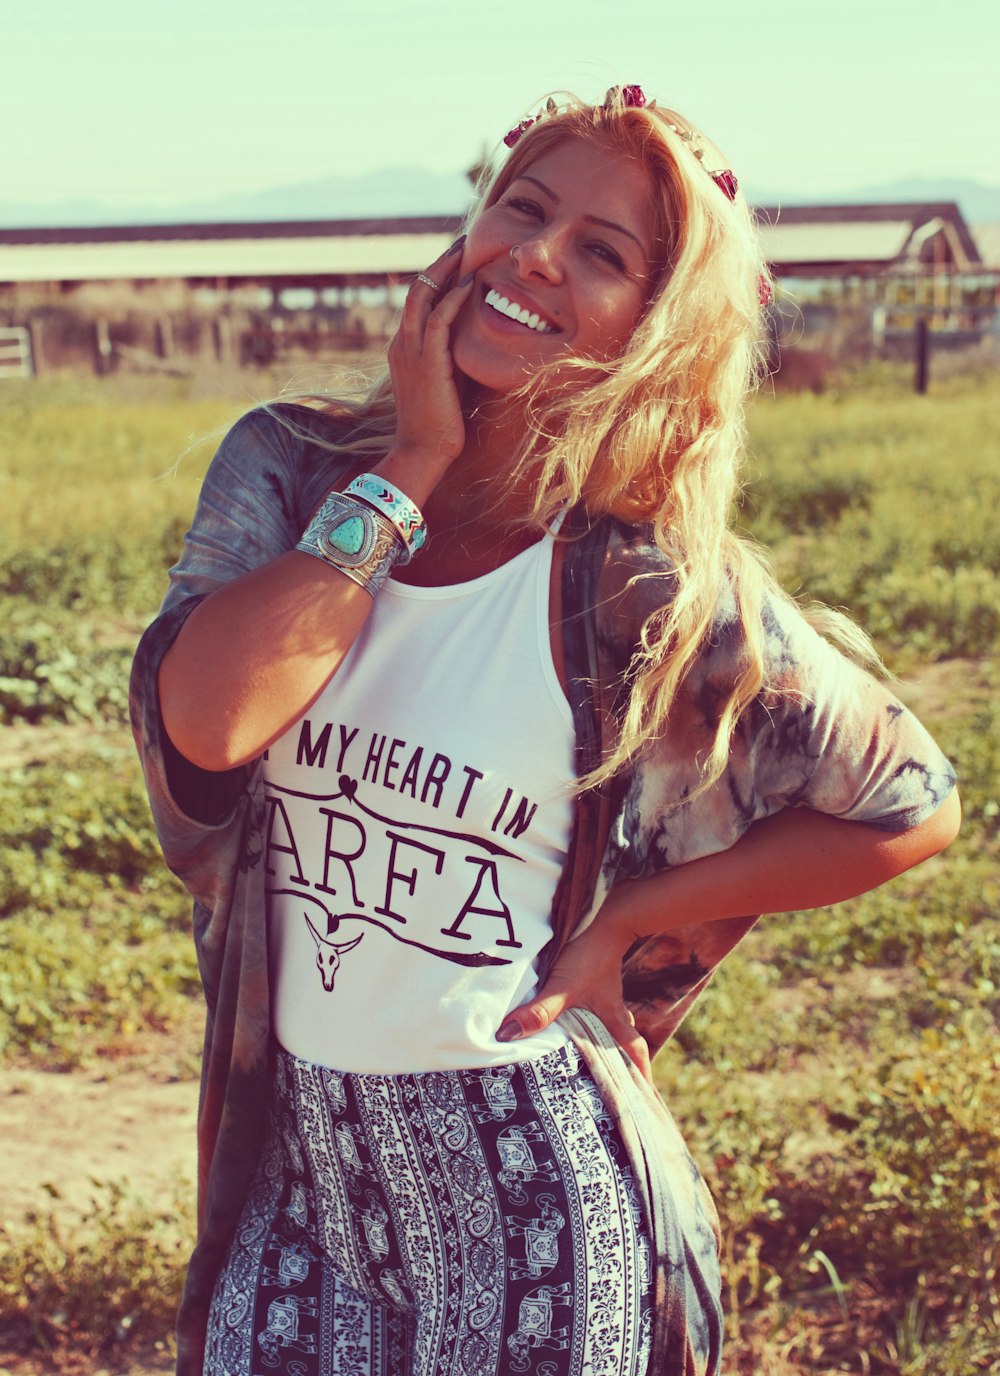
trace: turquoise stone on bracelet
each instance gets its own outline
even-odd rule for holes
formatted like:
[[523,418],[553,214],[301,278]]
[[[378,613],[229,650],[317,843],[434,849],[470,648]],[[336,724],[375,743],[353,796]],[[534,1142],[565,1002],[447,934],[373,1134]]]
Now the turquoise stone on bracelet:
[[335,527],[326,537],[327,544],[349,556],[356,556],[364,546],[367,536],[367,526],[363,518],[359,516],[350,516]]

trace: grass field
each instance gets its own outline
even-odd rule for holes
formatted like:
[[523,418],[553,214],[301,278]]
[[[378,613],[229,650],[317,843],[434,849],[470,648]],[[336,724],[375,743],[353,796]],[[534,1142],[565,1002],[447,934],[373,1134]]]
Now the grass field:
[[[723,1218],[729,1337],[726,1372],[749,1376],[844,1372],[898,1376],[962,1376],[1000,1370],[997,1253],[1000,1230],[999,873],[1000,709],[994,691],[1000,612],[1000,376],[954,377],[915,399],[902,375],[877,371],[821,395],[761,395],[752,409],[752,467],[740,519],[773,549],[785,585],[853,612],[873,634],[902,687],[959,767],[967,816],[961,839],[947,856],[850,905],[766,921],[729,960],[656,1068],[667,1097],[717,1197]],[[99,1062],[113,1075],[156,1059],[187,1078],[195,1074],[197,978],[183,894],[162,870],[126,728],[126,672],[137,636],[155,611],[217,433],[254,399],[240,384],[198,392],[180,380],[41,380],[0,390],[0,724],[0,833],[0,1047],[4,1066],[75,1072]],[[188,1198],[152,1206],[111,1181],[85,1216],[41,1196],[33,1213],[0,1226],[0,1363],[24,1369],[136,1369],[137,1355],[167,1337],[192,1221]]]

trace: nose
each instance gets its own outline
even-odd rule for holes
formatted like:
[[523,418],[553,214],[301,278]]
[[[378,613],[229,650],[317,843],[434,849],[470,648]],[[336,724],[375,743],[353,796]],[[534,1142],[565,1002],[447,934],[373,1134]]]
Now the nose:
[[547,225],[527,237],[511,249],[511,256],[523,280],[534,278],[552,282],[562,281],[564,271],[564,247],[560,233],[553,225]]

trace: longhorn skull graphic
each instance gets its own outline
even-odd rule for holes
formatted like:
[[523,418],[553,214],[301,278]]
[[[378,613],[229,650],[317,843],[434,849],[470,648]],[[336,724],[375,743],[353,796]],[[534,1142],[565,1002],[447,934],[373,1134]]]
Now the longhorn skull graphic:
[[317,947],[316,963],[321,975],[324,991],[331,992],[334,988],[335,978],[340,966],[342,954],[355,948],[365,936],[363,932],[354,939],[345,943],[336,943],[320,935],[305,912],[304,916]]

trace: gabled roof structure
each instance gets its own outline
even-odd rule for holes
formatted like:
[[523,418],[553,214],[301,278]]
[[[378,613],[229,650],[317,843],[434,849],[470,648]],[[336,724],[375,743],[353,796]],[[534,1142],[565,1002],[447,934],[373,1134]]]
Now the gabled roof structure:
[[0,283],[171,280],[216,284],[265,283],[283,286],[381,285],[388,279],[418,273],[445,250],[461,222],[457,216],[359,220],[201,224],[70,229],[0,230]]
[[981,257],[984,267],[989,271],[1000,272],[1000,223],[993,223],[979,224],[974,227],[973,232]]
[[[200,224],[66,229],[0,229],[0,284],[178,280],[221,286],[261,284],[277,288],[382,285],[413,276],[442,253],[459,228],[459,215],[386,219]],[[765,252],[776,276],[870,276],[909,272],[977,272],[984,268],[979,249],[955,202],[872,205],[763,207],[756,212]]]
[[955,202],[769,207],[755,210],[766,255],[776,276],[852,276],[929,271],[974,272],[982,268],[979,248]]

